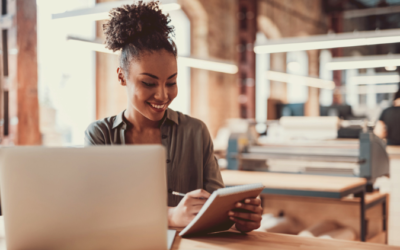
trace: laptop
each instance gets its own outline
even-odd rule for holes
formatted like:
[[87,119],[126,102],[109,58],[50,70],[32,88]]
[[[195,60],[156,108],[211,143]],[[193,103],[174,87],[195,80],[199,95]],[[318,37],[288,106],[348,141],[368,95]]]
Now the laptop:
[[82,148],[65,148],[19,147],[0,149],[0,158],[1,205],[4,218],[6,243],[9,250],[22,249],[167,249],[167,197],[165,151],[163,147],[158,145],[142,145],[140,146],[102,146]]

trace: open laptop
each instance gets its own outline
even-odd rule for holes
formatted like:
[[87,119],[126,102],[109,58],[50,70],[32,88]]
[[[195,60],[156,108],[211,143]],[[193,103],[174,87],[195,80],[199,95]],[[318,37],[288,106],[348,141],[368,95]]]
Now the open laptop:
[[59,148],[25,147],[6,148],[0,150],[0,175],[2,210],[4,217],[6,242],[8,250],[21,249],[167,249],[167,195],[165,157],[165,151],[162,146],[148,145],[144,146],[103,146],[83,148]]

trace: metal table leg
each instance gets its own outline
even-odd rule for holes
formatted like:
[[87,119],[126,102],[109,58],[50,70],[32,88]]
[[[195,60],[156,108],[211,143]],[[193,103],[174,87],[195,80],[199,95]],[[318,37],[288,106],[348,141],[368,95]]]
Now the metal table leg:
[[359,192],[354,194],[355,197],[360,197],[360,227],[361,225],[360,232],[360,237],[361,241],[365,242],[366,240],[366,229],[365,210],[365,190]]

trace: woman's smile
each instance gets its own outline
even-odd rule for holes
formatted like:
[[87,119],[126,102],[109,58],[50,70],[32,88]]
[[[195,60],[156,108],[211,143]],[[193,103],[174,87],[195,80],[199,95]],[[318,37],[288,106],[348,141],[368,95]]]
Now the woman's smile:
[[150,102],[147,102],[152,109],[153,110],[157,112],[164,112],[167,108],[169,103],[167,102],[163,104],[159,104]]

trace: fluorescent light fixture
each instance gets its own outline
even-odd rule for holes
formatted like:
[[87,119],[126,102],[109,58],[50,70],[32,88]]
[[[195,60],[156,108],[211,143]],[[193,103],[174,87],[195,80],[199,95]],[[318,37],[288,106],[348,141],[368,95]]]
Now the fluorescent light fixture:
[[366,31],[359,32],[345,33],[312,36],[306,37],[288,38],[272,40],[255,45],[254,50],[256,54],[270,53],[274,53],[296,51],[312,50],[359,46],[382,44],[396,43],[400,42],[400,29],[390,29],[386,30]]
[[[178,56],[177,60],[179,65],[180,64],[184,65],[188,67],[207,70],[225,73],[231,74],[235,74],[238,72],[238,68],[236,64],[230,61],[220,60],[213,60],[201,58],[190,57],[186,57]],[[78,48],[96,51],[111,54],[119,55],[120,53],[119,51],[113,52],[105,47],[105,44],[100,43],[71,37],[68,37],[67,40],[69,44]]]
[[120,53],[119,51],[113,52],[113,51],[106,48],[105,45],[105,44],[98,42],[94,42],[81,39],[73,38],[69,37],[68,36],[67,41],[70,46],[73,46],[79,49],[84,49],[111,54],[119,55]]
[[378,56],[361,56],[351,57],[333,58],[330,62],[326,63],[326,68],[330,70],[342,70],[351,69],[368,68],[391,67],[396,66],[400,66],[400,54],[388,54],[390,55]]
[[397,66],[386,66],[385,69],[387,71],[395,71],[397,68]]
[[303,76],[296,75],[279,72],[273,71],[267,71],[265,75],[265,77],[269,80],[281,82],[290,82],[302,84],[311,87],[330,89],[334,89],[335,88],[335,84],[333,81],[325,80],[318,78]]
[[214,71],[231,74],[236,74],[238,71],[238,66],[232,62],[228,61],[218,60],[213,60],[205,59],[190,57],[183,57],[179,56],[178,59],[178,64],[184,64],[184,65],[189,67],[207,70]]
[[352,84],[356,85],[365,84],[369,85],[370,84],[383,84],[396,83],[400,82],[400,77],[398,74],[394,74],[380,73],[381,74],[371,75],[364,75],[354,76],[349,79],[349,83]]
[[[111,9],[119,7],[123,5],[129,5],[135,3],[131,0],[126,0],[122,1],[116,1],[96,4],[93,8],[81,9],[54,14],[52,14],[52,20],[63,20],[71,18],[77,19],[81,19],[83,21],[93,21],[109,19],[109,12]],[[164,0],[160,5],[160,9],[165,12],[168,12],[181,9],[181,5],[177,3],[177,0]]]
[[368,87],[371,87],[369,86],[359,86],[358,89],[358,94],[367,94],[371,92],[376,93],[394,93],[398,91],[398,84],[388,84],[386,85],[374,85],[372,89]]

